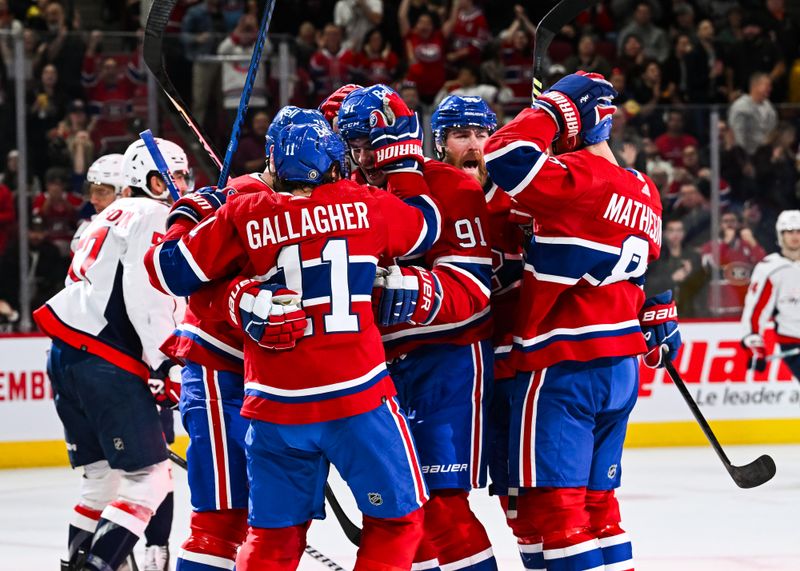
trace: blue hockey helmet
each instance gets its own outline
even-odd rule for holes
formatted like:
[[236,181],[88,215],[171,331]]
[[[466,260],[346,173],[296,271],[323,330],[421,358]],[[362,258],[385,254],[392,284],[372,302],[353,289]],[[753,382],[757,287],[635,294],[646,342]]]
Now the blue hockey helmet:
[[373,110],[383,110],[383,101],[385,96],[395,92],[392,88],[382,83],[354,90],[345,97],[338,112],[338,131],[345,141],[369,136],[370,128],[370,118]]
[[276,137],[279,132],[288,125],[294,124],[298,125],[315,123],[316,122],[327,125],[327,121],[319,110],[302,108],[292,105],[281,108],[275,116],[268,129],[266,136],[265,150],[267,159],[269,157],[271,146],[275,144]]
[[438,106],[431,117],[431,125],[437,152],[442,154],[447,130],[455,128],[474,127],[487,129],[491,134],[497,127],[497,120],[496,115],[483,98],[476,96],[470,96],[448,95]]
[[273,158],[278,179],[293,182],[300,182],[315,185],[321,184],[324,175],[334,163],[338,163],[343,177],[347,177],[347,167],[345,145],[339,136],[333,133],[327,123],[320,124],[315,122],[306,124],[290,124],[283,128],[276,136],[274,144]]

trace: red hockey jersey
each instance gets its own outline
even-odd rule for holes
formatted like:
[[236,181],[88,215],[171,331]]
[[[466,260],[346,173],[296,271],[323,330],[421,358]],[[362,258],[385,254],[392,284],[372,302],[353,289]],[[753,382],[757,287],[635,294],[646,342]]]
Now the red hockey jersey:
[[385,354],[373,318],[371,296],[379,257],[414,255],[429,248],[440,232],[438,208],[427,195],[410,199],[417,207],[409,206],[387,192],[360,186],[350,180],[318,186],[309,197],[265,192],[237,197],[178,241],[167,241],[149,251],[145,261],[156,278],[155,285],[180,296],[194,292],[211,280],[250,274],[268,282],[284,284],[300,294],[310,323],[305,336],[292,351],[267,351],[245,337],[245,400],[242,415],[274,423],[296,424],[318,422],[355,415],[374,409],[395,392],[385,364]]
[[603,357],[635,355],[646,350],[637,315],[644,301],[643,285],[648,263],[659,256],[661,241],[661,204],[658,190],[649,178],[635,171],[623,169],[586,149],[554,157],[546,153],[557,128],[548,114],[538,109],[526,109],[489,139],[485,147],[487,167],[493,180],[536,220],[535,232],[527,249],[522,293],[516,322],[511,364],[522,371],[540,370],[562,360],[586,361]]

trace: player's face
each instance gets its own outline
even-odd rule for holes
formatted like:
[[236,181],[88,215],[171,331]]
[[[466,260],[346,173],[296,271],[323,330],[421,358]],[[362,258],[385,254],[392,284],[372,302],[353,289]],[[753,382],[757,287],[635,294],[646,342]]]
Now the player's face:
[[380,187],[384,185],[386,181],[386,175],[384,171],[375,167],[376,160],[376,156],[368,137],[359,137],[348,141],[351,151],[352,159],[361,170],[367,181],[371,185]]
[[483,153],[483,148],[489,137],[489,132],[486,128],[471,127],[452,129],[448,131],[445,143],[445,157],[446,161],[472,176],[482,184],[487,180],[487,173]]
[[791,251],[800,251],[800,230],[789,230],[782,232],[783,249]]
[[193,178],[191,172],[183,170],[172,172],[175,182],[176,186],[181,195],[183,195],[193,190]]
[[89,190],[90,196],[89,200],[98,214],[110,205],[116,198],[116,194],[114,188],[109,185],[103,184],[92,184]]

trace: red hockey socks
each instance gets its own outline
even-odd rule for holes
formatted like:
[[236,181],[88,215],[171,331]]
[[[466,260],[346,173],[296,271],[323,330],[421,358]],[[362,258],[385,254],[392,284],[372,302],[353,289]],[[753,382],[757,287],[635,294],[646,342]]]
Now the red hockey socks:
[[620,526],[621,517],[618,504],[614,490],[587,490],[586,497],[586,506],[589,513],[592,531],[599,540],[605,565],[615,571],[634,571],[634,566],[630,538]]
[[228,570],[233,567],[239,545],[244,542],[247,532],[247,511],[243,509],[203,512],[193,512],[191,518],[191,535],[183,544],[176,566],[176,571],[209,571],[221,569]]
[[406,571],[411,568],[414,555],[423,533],[423,510],[420,508],[400,518],[376,518],[364,515],[361,541],[354,571]]
[[279,528],[262,528],[250,527],[245,542],[241,547],[236,558],[236,571],[295,571],[306,546],[306,535],[310,522],[289,527]]

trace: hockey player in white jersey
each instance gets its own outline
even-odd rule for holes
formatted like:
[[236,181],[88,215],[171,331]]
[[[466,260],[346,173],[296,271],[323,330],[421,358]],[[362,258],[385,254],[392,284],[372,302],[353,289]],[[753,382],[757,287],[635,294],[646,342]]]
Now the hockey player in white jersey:
[[[774,320],[777,340],[783,353],[790,353],[783,359],[796,378],[800,379],[800,210],[787,210],[780,213],[776,223],[777,238],[781,249],[779,253],[771,253],[755,266],[742,315],[742,324],[745,334],[741,342],[748,354],[748,367],[760,371],[765,370],[767,365],[763,333],[769,321]],[[792,354],[797,349],[798,353]]]
[[[179,371],[158,348],[176,326],[177,301],[151,287],[143,263],[144,252],[161,239],[169,209],[167,188],[141,140],[128,147],[123,160],[123,184],[130,189],[131,197],[116,200],[93,220],[85,230],[68,271],[65,288],[33,313],[38,326],[53,339],[48,361],[48,374],[54,389],[56,409],[63,424],[71,465],[84,468],[80,496],[69,526],[68,559],[61,568],[80,571],[116,570],[124,562],[154,513],[172,488],[166,445],[154,400],[147,383],[151,370],[166,370],[179,377]],[[156,140],[172,172],[187,170],[186,154],[173,142]]]

